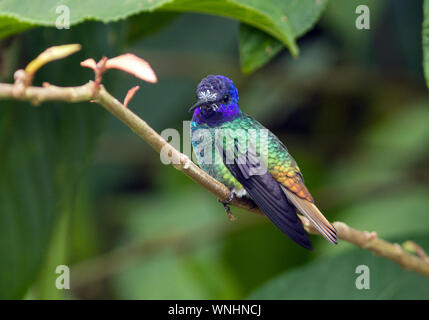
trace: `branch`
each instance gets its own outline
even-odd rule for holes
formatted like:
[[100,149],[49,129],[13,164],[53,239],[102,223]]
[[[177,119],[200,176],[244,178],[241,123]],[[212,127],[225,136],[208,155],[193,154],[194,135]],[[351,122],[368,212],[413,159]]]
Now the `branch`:
[[30,87],[26,88],[15,84],[13,85],[0,83],[0,99],[12,99],[31,102],[34,105],[38,105],[43,102],[54,101],[60,101],[72,103],[77,102],[90,101],[94,95],[95,91],[94,83],[91,81],[85,85],[76,87],[58,87],[45,83],[43,87]]
[[[173,166],[216,196],[220,201],[227,201],[230,195],[230,190],[224,185],[213,178],[197,166],[186,156],[172,146],[145,122],[111,95],[107,91],[101,84],[91,81],[84,85],[76,87],[59,87],[47,84],[42,87],[27,87],[17,80],[14,84],[0,84],[0,99],[13,99],[31,102],[36,105],[46,101],[80,102],[87,101],[98,103],[114,115],[131,129],[153,148],[159,154],[163,148],[168,151],[171,157]],[[354,229],[341,222],[334,222],[338,238],[353,244],[377,255],[391,260],[404,268],[429,277],[429,261],[408,252],[398,244],[392,244],[381,239],[374,233]],[[257,214],[264,215],[262,211],[254,206],[253,202],[235,197],[230,204]],[[311,234],[320,235],[305,217],[299,216],[306,230]]]

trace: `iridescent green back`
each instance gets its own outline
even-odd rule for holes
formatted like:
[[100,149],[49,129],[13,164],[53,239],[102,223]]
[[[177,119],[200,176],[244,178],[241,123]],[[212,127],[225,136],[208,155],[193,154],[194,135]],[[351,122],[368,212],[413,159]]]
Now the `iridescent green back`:
[[[289,153],[283,143],[271,132],[254,119],[242,112],[241,115],[235,119],[224,123],[215,128],[211,128],[204,124],[198,124],[194,121],[191,126],[191,135],[198,130],[203,129],[209,130],[212,138],[211,145],[212,154],[213,163],[207,163],[204,159],[204,152],[196,153],[198,163],[201,168],[213,177],[224,184],[231,189],[241,190],[242,186],[234,177],[223,163],[222,159],[215,146],[215,129],[222,129],[222,135],[227,137],[226,142],[228,145],[224,146],[225,150],[231,149],[234,142],[233,137],[239,136],[239,141],[247,145],[249,137],[252,137],[249,130],[253,129],[256,134],[256,139],[251,141],[256,141],[256,151],[261,159],[266,159],[268,163],[265,163],[269,173],[280,183],[295,193],[302,198],[312,201],[312,197],[304,185],[302,176],[298,167],[295,161]],[[196,139],[191,141],[194,147],[201,143]],[[266,139],[263,138],[266,134]],[[269,145],[265,146],[266,142]]]

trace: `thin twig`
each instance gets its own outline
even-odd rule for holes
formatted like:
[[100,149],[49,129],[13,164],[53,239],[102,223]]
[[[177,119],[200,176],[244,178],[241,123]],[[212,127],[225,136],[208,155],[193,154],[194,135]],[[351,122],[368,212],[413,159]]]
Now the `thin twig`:
[[[97,86],[91,81],[84,85],[76,87],[60,87],[49,85],[45,87],[25,87],[9,84],[0,84],[0,99],[13,99],[29,101],[36,105],[46,101],[58,101],[71,102],[90,101],[98,103],[123,122],[153,148],[159,154],[163,148],[167,148],[171,157],[173,166],[212,193],[224,202],[230,197],[230,191],[227,187],[210,176],[193,163],[190,159],[172,146],[145,122],[106,91],[103,85]],[[409,253],[397,244],[392,244],[378,238],[376,234],[354,229],[341,222],[334,222],[338,238],[351,243],[384,258],[390,259],[404,268],[429,277],[429,263],[418,257]],[[263,214],[259,208],[255,208],[253,202],[242,199],[234,198],[230,204],[258,214]],[[299,216],[305,228],[309,233],[320,235],[305,217]]]

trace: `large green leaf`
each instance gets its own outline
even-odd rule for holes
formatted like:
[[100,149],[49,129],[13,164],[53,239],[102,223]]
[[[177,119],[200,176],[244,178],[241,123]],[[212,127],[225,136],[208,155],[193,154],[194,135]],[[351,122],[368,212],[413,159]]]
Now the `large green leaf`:
[[128,41],[131,42],[144,37],[149,36],[158,32],[167,25],[180,15],[180,14],[173,12],[163,12],[160,11],[156,12],[147,12],[136,15],[129,18],[129,24],[128,28],[129,30],[127,38]]
[[[0,298],[17,298],[22,296],[39,273],[47,253],[53,229],[60,215],[70,210],[73,202],[73,198],[79,178],[89,162],[97,134],[100,130],[103,114],[102,109],[87,103],[73,104],[51,103],[35,108],[28,103],[12,101],[0,101],[0,294]],[[87,23],[74,29],[73,33],[51,29],[44,32],[31,32],[21,39],[31,51],[26,51],[24,61],[29,61],[46,48],[46,44],[76,42],[81,43],[85,51],[61,61],[54,62],[41,69],[35,78],[36,84],[41,80],[60,85],[77,85],[87,81],[89,72],[83,70],[79,73],[70,72],[80,66],[78,62],[89,56],[100,57],[103,53],[110,57],[112,53],[108,48],[106,39],[109,32],[109,27]]]
[[424,19],[422,27],[422,33],[423,53],[423,63],[426,81],[428,87],[429,89],[429,0],[425,0],[423,9],[424,11]]
[[[272,280],[250,295],[250,299],[429,299],[429,278],[405,270],[389,260],[373,255],[367,251],[360,249],[355,249],[334,257],[323,258],[305,266],[283,274]],[[356,279],[360,274],[356,274],[356,268],[361,265],[369,266],[369,279],[370,289],[356,289]],[[429,238],[427,233],[418,237],[416,241],[429,248]],[[401,241],[408,238],[396,239]]]
[[17,19],[5,16],[1,17],[0,18],[0,39],[8,36],[12,34],[18,33],[28,29],[32,27],[32,24],[18,21]]
[[[243,72],[248,73],[254,71],[265,64],[285,47],[282,43],[266,33],[253,27],[241,23],[240,30],[240,61]],[[328,0],[322,0],[318,1],[312,0],[277,0],[276,2],[284,13],[290,23],[295,36],[298,37],[302,35],[312,27],[320,17],[323,10],[326,6]]]
[[0,19],[4,17],[12,17],[22,22],[48,26],[54,26],[59,15],[56,12],[56,8],[61,5],[67,5],[70,13],[70,24],[73,25],[88,19],[92,19],[105,22],[116,21],[140,12],[159,10],[178,11],[190,11],[214,14],[237,19],[263,30],[286,45],[295,56],[299,53],[295,41],[295,34],[288,19],[280,6],[281,1],[269,0],[260,1],[254,0],[201,0],[197,1],[189,0],[155,0],[151,1],[131,0],[127,1],[105,0],[77,0],[73,1],[61,0],[26,0],[16,1],[10,0],[0,2]]

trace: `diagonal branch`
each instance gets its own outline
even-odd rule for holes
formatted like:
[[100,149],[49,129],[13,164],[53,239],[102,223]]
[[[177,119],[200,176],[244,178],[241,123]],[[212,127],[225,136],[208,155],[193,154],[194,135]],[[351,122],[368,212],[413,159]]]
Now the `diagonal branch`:
[[[85,85],[74,87],[59,87],[47,84],[43,87],[27,87],[14,84],[0,84],[0,99],[12,99],[28,101],[36,105],[46,101],[58,101],[71,102],[91,101],[99,104],[109,111],[125,124],[153,148],[159,154],[163,148],[169,152],[174,167],[185,174],[217,197],[222,201],[227,201],[231,193],[227,187],[210,176],[193,163],[190,159],[172,146],[145,122],[115,98],[101,85],[97,85],[92,80]],[[429,277],[429,262],[415,255],[411,254],[398,244],[392,244],[377,237],[375,232],[371,233],[354,229],[341,222],[334,222],[338,238],[385,258],[390,259],[404,268]],[[255,208],[253,203],[244,199],[234,198],[231,204],[257,214],[264,215],[259,208]],[[306,230],[312,234],[320,235],[305,217],[299,216]]]

